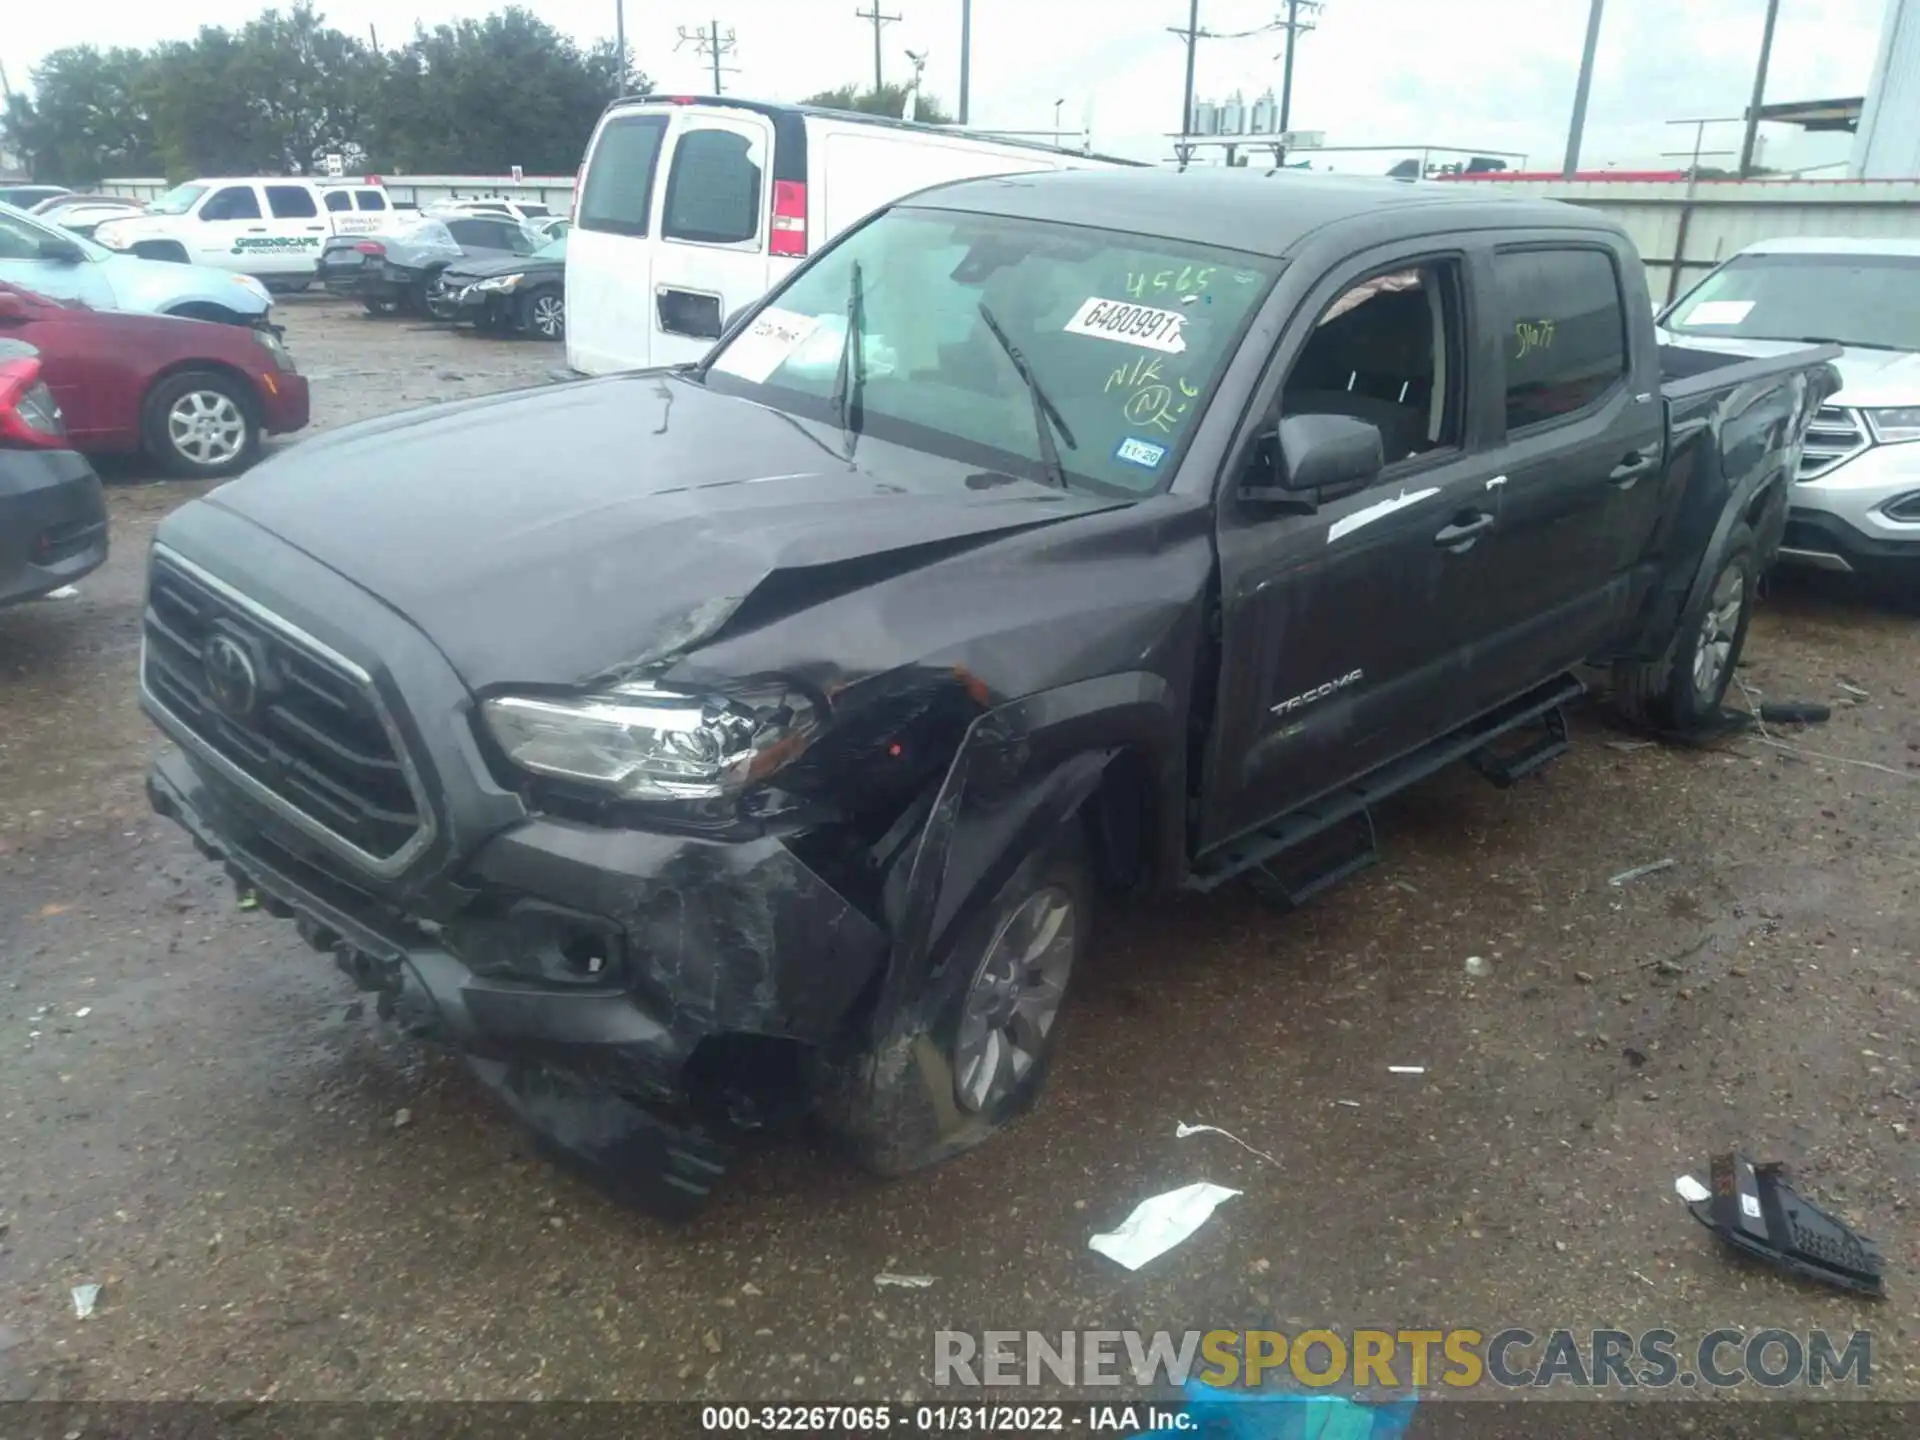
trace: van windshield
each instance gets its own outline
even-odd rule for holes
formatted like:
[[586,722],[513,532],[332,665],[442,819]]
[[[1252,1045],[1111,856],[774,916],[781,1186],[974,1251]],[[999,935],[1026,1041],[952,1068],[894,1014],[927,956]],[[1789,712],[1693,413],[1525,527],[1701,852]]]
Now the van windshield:
[[809,419],[838,423],[836,390],[857,261],[861,278],[862,433],[1004,472],[1042,478],[1047,469],[1032,394],[994,328],[1018,351],[1061,422],[1051,432],[1068,484],[1113,494],[1146,495],[1166,485],[1248,323],[1277,277],[1281,262],[1224,249],[1068,225],[899,207],[849,235],[778,294],[743,332],[708,358],[709,384]]
[[1849,253],[1771,253],[1737,257],[1704,281],[1674,309],[1664,328],[1683,335],[1748,340],[1833,340],[1847,346],[1920,352],[1920,256]]
[[148,204],[147,213],[161,215],[182,215],[191,209],[194,203],[206,192],[208,187],[194,184],[182,184],[171,189]]

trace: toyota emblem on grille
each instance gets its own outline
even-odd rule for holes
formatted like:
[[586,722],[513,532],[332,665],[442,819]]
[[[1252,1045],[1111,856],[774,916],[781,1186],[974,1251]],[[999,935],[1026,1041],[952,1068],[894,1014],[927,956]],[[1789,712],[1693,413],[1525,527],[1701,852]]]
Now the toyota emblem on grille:
[[251,715],[258,700],[259,678],[253,659],[241,643],[224,634],[216,634],[207,642],[201,654],[210,698],[221,712],[234,720],[247,720]]

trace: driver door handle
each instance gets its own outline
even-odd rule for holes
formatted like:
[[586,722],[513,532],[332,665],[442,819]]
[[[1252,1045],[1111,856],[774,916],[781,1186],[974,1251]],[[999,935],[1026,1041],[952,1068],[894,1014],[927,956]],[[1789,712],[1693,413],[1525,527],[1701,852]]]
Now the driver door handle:
[[1643,476],[1652,471],[1658,459],[1657,454],[1635,451],[1630,453],[1610,473],[1610,481],[1622,490],[1629,489]]
[[1433,542],[1437,547],[1463,551],[1496,524],[1496,516],[1488,512],[1464,512],[1451,523],[1435,534]]

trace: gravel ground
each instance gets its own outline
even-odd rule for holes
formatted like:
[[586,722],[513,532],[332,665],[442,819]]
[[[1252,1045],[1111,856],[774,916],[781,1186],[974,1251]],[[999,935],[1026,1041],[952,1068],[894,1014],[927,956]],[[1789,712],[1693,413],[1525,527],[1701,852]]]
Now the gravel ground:
[[[197,490],[114,475],[114,558],[73,598],[0,615],[0,1399],[928,1398],[934,1329],[1448,1327],[1873,1330],[1875,1394],[1920,1398],[1920,1219],[1909,1205],[1919,1155],[1915,960],[1920,941],[1920,623],[1827,586],[1779,584],[1755,625],[1742,680],[1756,694],[1837,702],[1830,725],[1700,752],[1641,747],[1585,714],[1572,756],[1510,792],[1453,771],[1383,813],[1384,864],[1291,918],[1238,890],[1112,924],[1082,984],[1047,1098],[1017,1129],[957,1162],[891,1185],[848,1173],[799,1136],[751,1154],[696,1220],[680,1229],[623,1209],[541,1161],[450,1061],[392,1036],[284,923],[234,909],[230,889],[141,798],[141,769],[157,743],[132,698],[144,547],[160,517]],[[558,349],[375,320],[317,299],[285,305],[290,344],[315,383],[315,429],[410,405],[546,380]],[[1803,1188],[1882,1242],[1892,1294],[1879,1306],[1731,1262],[1680,1208],[1671,1181],[1730,1146],[1791,1163]],[[1145,1196],[1203,1178],[1242,1190],[1191,1241],[1134,1275],[1086,1249]],[[1175,1139],[1179,1121],[1225,1126],[1274,1161],[1212,1134]],[[103,1284],[96,1316],[77,1321],[68,1289]],[[876,1289],[882,1270],[934,1276],[926,1290]],[[1670,856],[1673,867],[1614,888],[1607,877]]]

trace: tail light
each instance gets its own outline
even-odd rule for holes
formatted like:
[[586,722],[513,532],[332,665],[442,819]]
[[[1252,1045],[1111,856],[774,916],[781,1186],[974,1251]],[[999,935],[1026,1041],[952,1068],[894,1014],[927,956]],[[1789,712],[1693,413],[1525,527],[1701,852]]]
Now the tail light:
[[805,182],[775,181],[773,188],[773,204],[769,253],[778,257],[803,257],[808,253],[807,236],[807,195]]
[[386,252],[384,243],[373,241],[362,241],[355,244],[355,250],[362,254],[372,256],[384,256]]
[[60,449],[66,446],[66,432],[59,407],[41,377],[42,367],[37,357],[0,361],[0,448]]

